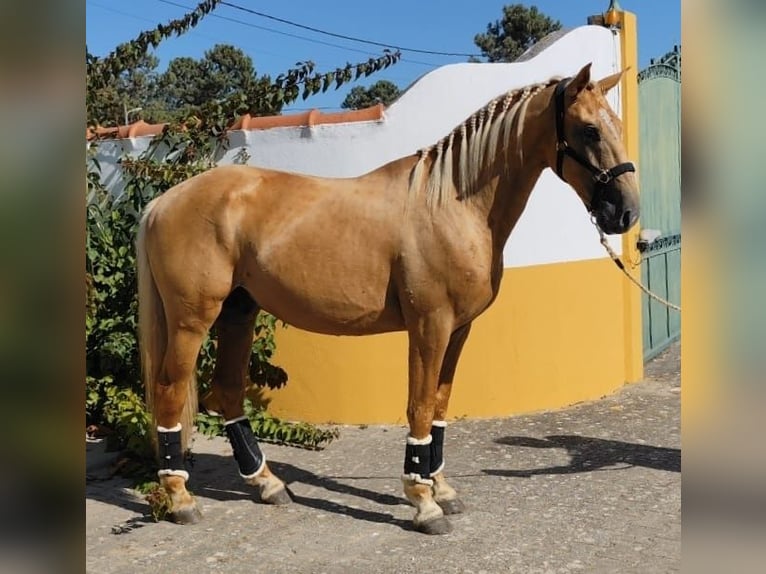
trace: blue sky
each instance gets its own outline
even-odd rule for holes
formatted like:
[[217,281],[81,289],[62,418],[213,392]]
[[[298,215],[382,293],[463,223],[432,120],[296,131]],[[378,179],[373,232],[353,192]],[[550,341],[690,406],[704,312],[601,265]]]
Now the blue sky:
[[[315,0],[264,1],[230,0],[235,4],[274,16],[332,32],[395,45],[433,51],[464,53],[479,52],[472,40],[476,34],[485,31],[488,23],[500,18],[503,5],[513,1],[483,0],[466,1],[448,0],[391,0],[375,3],[345,0],[322,2]],[[179,56],[201,57],[205,50],[218,43],[229,43],[242,49],[253,59],[257,72],[274,77],[300,61],[313,60],[322,71],[365,60],[382,52],[381,48],[321,35],[250,14],[222,5],[184,36],[167,40],[156,51],[162,70],[170,59]],[[104,56],[120,43],[134,38],[139,32],[181,16],[197,4],[197,0],[86,0],[86,40],[89,51]],[[639,63],[642,69],[651,58],[661,56],[681,41],[681,0],[621,0],[622,7],[637,14],[639,33]],[[465,57],[427,55],[402,51],[403,60],[390,68],[367,79],[293,104],[289,109],[323,108],[335,110],[353,85],[366,85],[380,79],[388,79],[404,88],[425,73],[441,65],[464,61]],[[525,4],[534,5],[566,27],[584,25],[588,15],[604,12],[609,0],[539,0]]]

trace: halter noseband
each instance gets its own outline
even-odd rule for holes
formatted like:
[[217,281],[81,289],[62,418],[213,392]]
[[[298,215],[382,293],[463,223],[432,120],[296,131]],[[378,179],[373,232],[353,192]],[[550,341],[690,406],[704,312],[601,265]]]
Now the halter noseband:
[[571,78],[565,78],[556,85],[555,92],[557,147],[557,160],[556,173],[563,181],[563,167],[564,155],[568,156],[587,169],[593,174],[593,180],[595,185],[590,207],[591,212],[601,200],[604,190],[609,183],[621,175],[628,172],[635,172],[635,165],[630,162],[623,163],[608,169],[603,169],[596,166],[572,148],[567,142],[564,131],[565,107],[565,90]]

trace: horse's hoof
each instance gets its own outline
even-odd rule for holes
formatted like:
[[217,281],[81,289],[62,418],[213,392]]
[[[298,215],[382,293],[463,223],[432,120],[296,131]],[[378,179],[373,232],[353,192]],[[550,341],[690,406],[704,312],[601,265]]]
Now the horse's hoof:
[[168,514],[169,520],[177,524],[186,525],[198,523],[202,517],[200,510],[195,506],[189,507],[173,511]]
[[450,500],[436,501],[443,511],[444,515],[451,515],[460,514],[465,512],[465,504],[458,498]]
[[414,526],[417,531],[430,535],[444,535],[452,532],[453,527],[450,521],[446,518],[442,516],[420,523],[416,523]]
[[262,498],[262,502],[267,504],[274,505],[285,505],[290,504],[292,500],[286,488],[283,488],[276,491],[267,497],[266,498]]

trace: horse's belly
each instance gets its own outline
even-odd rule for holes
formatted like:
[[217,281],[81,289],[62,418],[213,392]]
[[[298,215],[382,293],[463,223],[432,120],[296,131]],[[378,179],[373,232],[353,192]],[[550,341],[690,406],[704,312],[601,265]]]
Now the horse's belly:
[[304,268],[301,272],[274,274],[264,271],[251,274],[251,281],[243,282],[260,307],[292,326],[314,332],[338,335],[363,335],[401,330],[405,327],[398,301],[388,286],[387,280],[374,279],[362,280],[319,272],[314,274]]

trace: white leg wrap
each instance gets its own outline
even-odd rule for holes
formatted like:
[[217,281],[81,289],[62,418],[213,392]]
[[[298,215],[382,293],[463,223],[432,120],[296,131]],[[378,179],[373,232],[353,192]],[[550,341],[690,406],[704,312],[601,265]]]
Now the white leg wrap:
[[188,481],[189,477],[189,473],[184,470],[179,470],[163,469],[158,471],[158,477],[169,476],[176,476],[184,478],[185,481]]
[[443,460],[442,462],[437,469],[431,472],[430,475],[432,477],[442,472],[445,466],[445,462]]
[[417,439],[411,436],[407,435],[406,443],[410,445],[427,445],[431,444],[432,440],[432,436],[429,434],[428,436],[422,439]]
[[178,476],[188,481],[189,476],[188,472],[184,469],[185,465],[181,442],[181,436],[182,426],[179,422],[174,427],[170,428],[163,427],[158,425],[157,429],[159,466],[162,467],[158,472],[158,477],[169,476]]
[[226,426],[239,422],[243,420],[247,420],[249,418],[245,415],[242,415],[242,416],[231,419],[224,422],[224,426]]
[[226,432],[233,449],[235,458],[239,467],[239,474],[245,480],[257,478],[262,472],[266,465],[266,457],[262,452],[252,431],[251,424],[247,416],[243,415],[224,422]]
[[429,486],[433,486],[433,480],[431,479],[421,477],[418,473],[410,473],[408,474],[402,474],[402,480],[407,481],[412,481],[416,483],[425,485]]
[[430,486],[434,482],[429,478],[430,460],[430,453],[432,437],[429,433],[425,438],[419,439],[407,435],[406,443],[404,468],[402,479]]
[[240,472],[240,476],[245,480],[250,479],[257,478],[263,471],[266,465],[266,459],[265,455],[262,455],[262,462],[258,469],[253,473],[249,475],[245,475]]
[[445,433],[447,424],[446,421],[440,420],[432,421],[432,429],[431,429],[433,440],[430,453],[431,459],[431,470],[429,474],[432,477],[441,472],[445,467],[443,452]]

